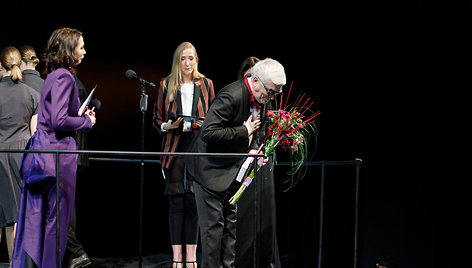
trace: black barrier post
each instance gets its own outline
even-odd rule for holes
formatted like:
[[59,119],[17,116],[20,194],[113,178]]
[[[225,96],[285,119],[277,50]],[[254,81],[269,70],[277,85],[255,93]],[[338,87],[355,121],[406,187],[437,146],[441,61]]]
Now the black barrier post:
[[60,239],[60,172],[59,174],[60,166],[60,153],[56,151],[56,266],[57,268],[61,267],[61,258]]
[[[138,267],[142,268],[142,255],[143,233],[143,224],[144,202],[143,196],[144,194],[144,155],[141,155],[140,172],[140,189],[139,212],[139,222],[138,233],[139,231],[138,238],[139,242],[138,249],[139,260]],[[140,110],[142,115],[141,132],[141,152],[144,152],[145,142],[145,115],[147,110],[148,104],[148,96],[146,93],[146,87],[145,83],[141,83],[141,91],[140,106]]]
[[257,267],[259,262],[258,261],[259,254],[258,247],[258,243],[259,237],[258,233],[259,229],[258,226],[259,222],[258,207],[258,194],[259,178],[255,177],[258,175],[257,168],[257,159],[258,158],[254,157],[254,181],[253,179],[254,186],[253,184],[254,190],[254,235],[255,237],[253,245],[253,267]]
[[321,171],[320,192],[320,205],[319,226],[319,238],[318,259],[318,268],[321,268],[322,258],[323,235],[323,228],[324,208],[324,191],[325,185],[324,187],[325,181],[325,163],[321,161]]
[[354,263],[352,267],[357,268],[358,250],[358,230],[359,210],[359,193],[360,173],[360,164],[362,163],[362,159],[356,158],[356,174],[355,195],[355,213],[354,234],[354,255],[353,259]]

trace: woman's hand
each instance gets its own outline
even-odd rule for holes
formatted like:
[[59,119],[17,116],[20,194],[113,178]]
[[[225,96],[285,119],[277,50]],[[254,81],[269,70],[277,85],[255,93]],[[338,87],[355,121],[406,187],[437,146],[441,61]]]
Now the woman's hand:
[[94,109],[90,110],[88,108],[87,106],[85,113],[90,119],[93,127],[96,123],[96,116],[94,111],[92,110]]
[[194,121],[197,126],[200,127],[203,125],[204,120],[196,120]]
[[178,120],[172,121],[170,118],[167,123],[163,125],[164,130],[169,131],[169,130],[178,129],[183,123],[183,119],[184,118],[180,117],[176,119]]

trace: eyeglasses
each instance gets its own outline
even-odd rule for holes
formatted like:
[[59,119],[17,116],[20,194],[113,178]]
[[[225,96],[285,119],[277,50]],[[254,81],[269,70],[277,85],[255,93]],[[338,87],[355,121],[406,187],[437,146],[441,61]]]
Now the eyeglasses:
[[281,89],[278,91],[270,89],[267,88],[260,78],[259,79],[259,80],[264,87],[266,91],[269,96],[275,96],[282,93],[284,91]]

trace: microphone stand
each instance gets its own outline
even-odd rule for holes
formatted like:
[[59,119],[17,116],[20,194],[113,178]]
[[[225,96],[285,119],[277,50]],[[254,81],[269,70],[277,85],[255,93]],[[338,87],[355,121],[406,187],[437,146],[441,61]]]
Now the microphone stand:
[[[139,243],[138,249],[139,261],[139,268],[142,268],[142,254],[143,232],[143,209],[144,201],[143,203],[144,185],[144,157],[145,156],[141,155],[140,178],[140,189],[139,212],[139,227],[138,231],[139,233],[138,237]],[[144,144],[145,121],[145,115],[147,110],[148,104],[148,96],[146,93],[146,84],[141,82],[141,89],[140,108],[142,116],[141,133],[141,152],[144,152],[144,148],[145,142]]]

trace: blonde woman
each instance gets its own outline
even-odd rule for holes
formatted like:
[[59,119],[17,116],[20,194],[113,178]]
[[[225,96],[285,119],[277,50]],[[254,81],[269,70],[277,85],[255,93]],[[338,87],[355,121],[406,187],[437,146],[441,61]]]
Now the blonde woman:
[[[162,135],[162,143],[161,148],[163,152],[186,152],[191,142],[196,135],[203,122],[203,120],[214,97],[213,82],[198,71],[198,56],[195,48],[190,42],[184,42],[177,47],[173,59],[171,74],[162,80],[159,87],[152,121],[153,127]],[[173,267],[179,268],[183,267],[196,268],[196,253],[198,233],[198,220],[193,189],[193,179],[187,171],[183,158],[173,157],[161,157],[162,172],[166,182],[165,194],[169,196],[169,221],[170,237],[173,253]]]
[[[39,94],[31,88],[21,82],[22,76],[20,68],[21,60],[20,52],[14,47],[5,47],[0,54],[0,72],[3,77],[0,81],[0,149],[13,150],[24,149],[29,139],[36,128],[37,117],[37,113],[39,102]],[[0,239],[2,234],[2,228],[6,229],[6,238],[9,256],[11,261],[13,248],[22,180],[20,176],[20,168],[21,154],[12,154],[0,153]]]

